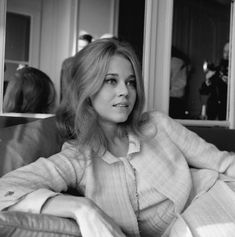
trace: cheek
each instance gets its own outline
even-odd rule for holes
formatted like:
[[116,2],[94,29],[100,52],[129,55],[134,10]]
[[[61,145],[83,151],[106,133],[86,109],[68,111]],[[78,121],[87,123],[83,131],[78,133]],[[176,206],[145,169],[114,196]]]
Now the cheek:
[[135,104],[137,96],[137,94],[136,90],[134,90],[132,89],[129,93],[131,99],[133,103],[134,104]]
[[96,95],[92,97],[91,100],[92,107],[93,107],[95,111],[97,111],[97,107],[98,108],[101,103],[102,105],[102,101],[100,97],[98,96],[100,95]]
[[100,109],[100,107],[103,107],[103,105],[111,101],[112,96],[111,93],[107,92],[107,90],[100,90],[97,94],[92,97],[91,98],[92,105],[95,110]]

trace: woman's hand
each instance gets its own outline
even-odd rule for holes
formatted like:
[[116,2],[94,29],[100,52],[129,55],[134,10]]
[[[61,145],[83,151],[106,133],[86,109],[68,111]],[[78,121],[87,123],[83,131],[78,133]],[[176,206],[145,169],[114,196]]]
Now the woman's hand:
[[78,210],[75,211],[75,218],[80,227],[81,232],[83,237],[123,237],[125,236],[118,225],[106,214],[93,202],[91,200],[87,200],[87,204]]

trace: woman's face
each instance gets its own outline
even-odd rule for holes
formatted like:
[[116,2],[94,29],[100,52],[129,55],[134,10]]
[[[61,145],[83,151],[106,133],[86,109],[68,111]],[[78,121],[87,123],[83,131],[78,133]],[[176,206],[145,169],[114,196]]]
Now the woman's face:
[[91,99],[94,110],[97,112],[100,122],[117,123],[125,122],[133,109],[136,99],[136,80],[132,66],[130,62],[124,57],[119,55],[116,55],[111,58],[108,71],[104,79],[103,84],[100,90]]

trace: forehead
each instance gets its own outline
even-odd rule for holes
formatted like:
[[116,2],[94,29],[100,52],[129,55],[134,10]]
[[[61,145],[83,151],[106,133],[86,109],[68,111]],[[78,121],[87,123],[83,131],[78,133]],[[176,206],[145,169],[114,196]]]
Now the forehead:
[[115,55],[111,57],[108,69],[108,72],[124,71],[128,71],[128,72],[133,74],[134,72],[131,62],[125,57],[121,55]]

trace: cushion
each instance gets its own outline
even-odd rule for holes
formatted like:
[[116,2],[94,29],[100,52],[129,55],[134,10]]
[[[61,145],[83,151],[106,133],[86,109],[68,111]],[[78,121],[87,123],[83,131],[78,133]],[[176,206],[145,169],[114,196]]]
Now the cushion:
[[49,215],[28,213],[11,211],[4,211],[0,213],[0,236],[9,237],[68,237],[82,237],[78,226],[74,220],[66,218],[57,217]]
[[8,127],[2,128],[0,130],[0,177],[6,173],[22,166],[30,163],[34,161],[40,157],[48,157],[60,151],[62,145],[62,141],[58,135],[58,131],[56,126],[55,117],[51,117],[42,119],[27,123]]

